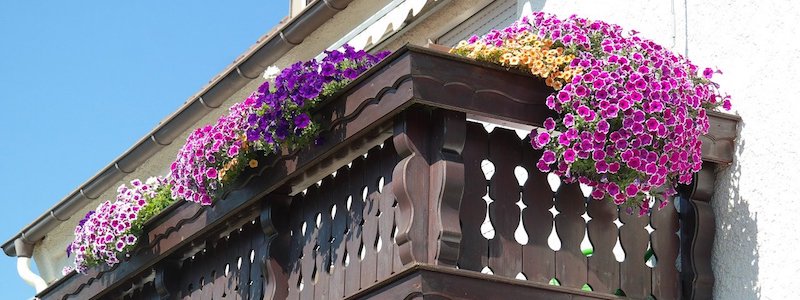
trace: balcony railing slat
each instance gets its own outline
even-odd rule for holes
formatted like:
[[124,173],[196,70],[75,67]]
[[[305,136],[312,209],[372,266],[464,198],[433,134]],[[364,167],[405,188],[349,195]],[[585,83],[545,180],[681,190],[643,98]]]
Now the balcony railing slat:
[[542,154],[542,150],[536,150],[529,146],[530,140],[528,136],[523,142],[522,151],[522,165],[527,172],[528,177],[523,187],[522,194],[523,203],[527,206],[522,212],[522,219],[529,238],[528,243],[523,246],[523,272],[529,281],[540,282],[548,282],[555,277],[555,254],[548,244],[548,239],[553,229],[553,216],[550,210],[554,204],[554,195],[547,180],[547,173],[543,173],[536,167],[536,163]]
[[480,124],[471,122],[467,124],[467,138],[463,152],[463,156],[465,168],[464,195],[462,201],[460,214],[462,235],[458,263],[458,267],[461,269],[479,272],[488,264],[488,243],[481,232],[481,226],[487,211],[487,206],[483,198],[487,193],[487,182],[481,168],[482,161],[488,157],[488,134]]
[[586,259],[581,250],[581,242],[585,235],[585,222],[581,215],[585,212],[586,202],[578,183],[566,183],[562,182],[556,193],[555,207],[559,213],[555,218],[555,225],[557,233],[561,243],[561,247],[556,253],[556,274],[555,278],[564,286],[574,288],[581,288],[587,281],[587,270]]
[[602,201],[590,200],[587,206],[587,214],[591,219],[587,223],[588,236],[592,245],[593,251],[592,256],[588,257],[587,261],[589,273],[587,282],[594,291],[611,294],[620,288],[619,263],[616,259],[613,250],[617,242],[619,234],[618,228],[614,222],[618,217],[618,207],[610,201]]
[[648,247],[649,235],[645,227],[648,224],[649,218],[638,216],[638,211],[635,210],[630,213],[621,210],[618,217],[623,224],[620,228],[620,240],[621,246],[625,253],[625,260],[620,263],[620,285],[623,292],[630,297],[640,299],[646,298],[650,295],[651,285],[651,270],[645,263],[644,258]]
[[522,270],[522,251],[521,246],[515,239],[515,232],[520,222],[520,208],[516,205],[520,198],[520,189],[514,173],[515,168],[520,164],[521,154],[521,142],[514,131],[506,129],[497,128],[489,134],[489,161],[495,166],[495,171],[489,182],[489,197],[493,200],[488,206],[490,219],[495,231],[494,237],[489,242],[489,267],[494,274],[510,278],[516,277]]
[[657,260],[652,272],[652,281],[653,295],[658,299],[675,299],[679,298],[681,289],[679,273],[676,267],[676,262],[679,254],[680,244],[680,240],[677,233],[679,230],[679,217],[673,202],[661,209],[655,210],[651,216],[651,225],[654,230],[651,234],[651,244],[654,251],[654,255]]

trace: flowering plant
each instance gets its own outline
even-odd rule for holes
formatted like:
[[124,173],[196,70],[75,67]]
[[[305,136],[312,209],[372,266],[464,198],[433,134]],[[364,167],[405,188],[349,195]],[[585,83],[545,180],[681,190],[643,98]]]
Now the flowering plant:
[[649,40],[638,37],[635,32],[625,35],[619,26],[572,16],[564,20],[538,11],[502,30],[494,30],[482,37],[475,37],[462,42],[451,51],[456,54],[524,70],[544,79],[555,90],[546,100],[546,106],[560,114],[557,119],[547,118],[542,128],[534,130],[530,136],[532,147],[544,150],[536,167],[543,172],[553,172],[568,182],[578,181],[594,188],[591,195],[594,199],[611,198],[618,206],[639,207],[640,214],[648,214],[650,207],[648,197],[662,194],[660,207],[666,205],[668,197],[675,193],[675,184],[688,184],[702,165],[700,136],[708,132],[709,124],[706,109],[713,109],[721,105],[726,110],[730,109],[730,97],[719,93],[718,85],[710,80],[718,72],[706,67],[702,72],[688,60]]
[[131,182],[131,187],[122,184],[117,190],[116,201],[104,201],[94,210],[88,212],[75,228],[75,237],[73,242],[66,247],[67,257],[74,255],[74,267],[65,267],[63,271],[65,274],[73,270],[83,274],[91,267],[104,262],[110,266],[119,263],[122,254],[131,249],[137,242],[142,230],[144,223],[174,201],[169,196],[169,187],[163,177],[151,177],[145,183],[137,179]]
[[258,150],[277,151],[284,145],[291,148],[304,146],[312,142],[316,138],[319,128],[311,119],[311,112],[320,102],[342,88],[389,54],[389,52],[381,52],[375,55],[369,54],[362,50],[357,51],[349,45],[343,45],[344,51],[325,51],[325,57],[320,61],[312,60],[305,62],[298,62],[282,70],[276,78],[272,87],[266,82],[244,102],[252,102],[254,109],[247,114],[246,139],[253,142]]
[[171,166],[172,197],[209,205],[222,187],[231,181],[247,166],[254,168],[259,164],[255,158],[256,151],[276,152],[283,147],[290,148],[302,147],[315,140],[319,129],[311,117],[311,112],[320,101],[336,92],[386,56],[388,52],[371,55],[363,51],[357,51],[348,45],[343,45],[344,51],[325,51],[325,57],[320,61],[313,60],[293,64],[281,71],[272,84],[265,82],[244,101],[233,105],[228,114],[219,118],[216,123],[195,130],[187,139]]

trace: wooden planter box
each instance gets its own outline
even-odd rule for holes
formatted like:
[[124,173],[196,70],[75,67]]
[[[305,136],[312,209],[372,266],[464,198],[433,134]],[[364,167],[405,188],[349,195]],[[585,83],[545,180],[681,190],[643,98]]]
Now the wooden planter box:
[[[258,170],[251,170],[224,198],[208,208],[180,202],[150,225],[143,246],[127,261],[112,268],[95,268],[86,275],[69,275],[37,295],[43,299],[151,298],[254,299],[407,298],[425,296],[452,298],[613,298],[618,290],[633,298],[655,297],[661,299],[710,297],[713,283],[710,260],[715,225],[710,207],[715,165],[730,163],[738,118],[711,113],[711,132],[704,140],[703,156],[707,163],[692,185],[682,191],[677,210],[673,205],[642,219],[622,213],[613,204],[587,200],[576,184],[563,184],[554,192],[534,164],[541,154],[510,130],[497,128],[489,134],[475,119],[527,129],[540,125],[551,113],[543,103],[550,91],[542,82],[527,75],[418,47],[407,45],[322,105],[316,115],[329,130],[323,133],[323,145],[263,158]],[[594,250],[590,257],[583,255],[580,245],[587,231]],[[488,213],[495,236],[487,240],[480,229]],[[496,167],[493,177],[486,179],[480,163],[488,159]],[[623,262],[616,262],[612,250],[618,240],[627,255]],[[547,241],[554,227],[562,248],[553,252]],[[658,261],[654,268],[646,266],[643,256],[652,247]],[[525,246],[517,242],[514,235],[521,223],[529,238]],[[521,184],[513,173],[518,165],[529,175]],[[582,216],[585,212],[592,219],[587,223]],[[554,277],[561,286],[549,285]],[[580,290],[587,283],[592,292]],[[493,200],[487,207],[484,196]],[[518,200],[527,206],[520,210]],[[623,226],[614,225],[618,217]]]

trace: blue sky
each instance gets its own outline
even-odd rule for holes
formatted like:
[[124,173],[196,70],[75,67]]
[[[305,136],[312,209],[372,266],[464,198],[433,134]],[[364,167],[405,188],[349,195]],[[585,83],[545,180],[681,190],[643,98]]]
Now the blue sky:
[[[105,1],[83,1],[79,6],[63,0],[46,4],[37,1],[6,1],[0,5],[0,156],[0,225],[0,240],[5,241],[110,162],[155,126],[159,121],[172,112],[287,14],[289,0],[264,1],[131,1],[115,4]],[[16,274],[16,259],[1,255],[0,260],[0,289],[3,299],[29,299],[34,293]]]

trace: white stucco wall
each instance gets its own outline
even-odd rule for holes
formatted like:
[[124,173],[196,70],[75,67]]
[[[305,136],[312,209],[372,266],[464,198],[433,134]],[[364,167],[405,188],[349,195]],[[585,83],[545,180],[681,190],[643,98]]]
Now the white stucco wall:
[[717,299],[797,299],[797,276],[800,272],[800,256],[795,253],[800,244],[800,236],[796,229],[800,204],[793,188],[800,176],[796,175],[800,157],[800,134],[793,128],[798,122],[794,114],[800,109],[797,98],[800,93],[800,75],[795,71],[800,65],[800,31],[796,28],[800,15],[800,2],[791,0],[747,1],[716,0],[708,1],[674,1],[662,0],[640,1],[553,1],[519,1],[534,10],[542,10],[566,17],[572,14],[616,23],[626,28],[639,30],[643,35],[686,55],[700,66],[718,67],[725,73],[717,79],[724,90],[733,96],[733,112],[743,118],[733,164],[719,171],[713,205],[715,211],[717,232],[713,253],[713,265],[716,281],[714,292]]

